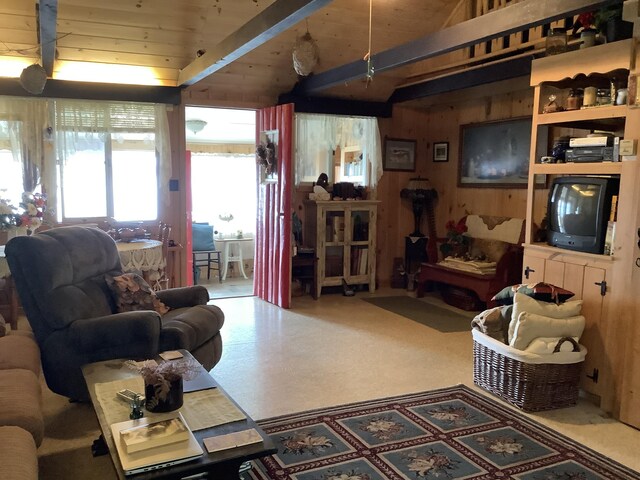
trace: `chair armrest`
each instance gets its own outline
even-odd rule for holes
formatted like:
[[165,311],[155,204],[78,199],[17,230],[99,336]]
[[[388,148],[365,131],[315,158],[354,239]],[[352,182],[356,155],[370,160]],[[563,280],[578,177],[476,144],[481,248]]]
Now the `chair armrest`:
[[89,355],[93,358],[103,358],[102,351],[107,354],[106,358],[150,358],[158,352],[161,326],[160,316],[157,312],[149,310],[125,312],[87,319],[76,320],[68,327],[68,340],[78,351]]
[[156,294],[161,301],[170,308],[173,309],[188,307],[199,305],[206,305],[209,300],[209,295],[207,289],[201,285],[195,285],[197,286],[181,287],[157,291]]

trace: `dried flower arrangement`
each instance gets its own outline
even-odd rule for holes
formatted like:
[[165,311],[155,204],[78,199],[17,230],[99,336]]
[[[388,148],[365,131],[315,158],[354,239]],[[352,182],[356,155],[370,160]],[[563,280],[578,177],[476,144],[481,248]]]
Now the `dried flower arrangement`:
[[256,154],[258,163],[264,167],[267,175],[273,175],[276,171],[276,147],[274,143],[269,141],[265,144],[262,143],[256,147]]
[[[154,394],[157,400],[165,400],[169,393],[171,387],[171,383],[181,378],[184,380],[190,380],[196,377],[200,371],[200,365],[193,358],[164,361],[159,363],[154,360],[147,360],[140,362],[129,360],[124,363],[127,367],[138,372],[142,375],[145,385],[152,385],[154,389]],[[147,406],[149,401],[151,399],[147,398]]]

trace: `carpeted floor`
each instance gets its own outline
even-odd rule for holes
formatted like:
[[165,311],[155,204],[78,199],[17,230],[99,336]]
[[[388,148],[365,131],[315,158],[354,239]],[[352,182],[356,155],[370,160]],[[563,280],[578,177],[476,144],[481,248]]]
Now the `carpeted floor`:
[[384,309],[445,333],[471,331],[470,322],[474,314],[467,313],[469,312],[460,313],[431,304],[427,301],[407,296],[388,296],[382,297],[361,298],[362,300]]
[[258,480],[294,480],[459,479],[491,480],[502,479],[527,480],[623,480],[640,479],[640,475],[602,456],[502,405],[462,385],[438,390],[323,409],[280,417],[258,422],[273,439],[279,450],[279,454],[255,462],[252,470],[244,477]]

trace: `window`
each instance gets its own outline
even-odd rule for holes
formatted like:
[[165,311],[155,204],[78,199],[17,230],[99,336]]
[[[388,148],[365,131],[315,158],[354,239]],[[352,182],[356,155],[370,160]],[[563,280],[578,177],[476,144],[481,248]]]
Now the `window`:
[[19,158],[14,158],[10,138],[10,122],[6,121],[0,121],[0,198],[7,200],[14,206],[17,207],[21,200],[23,189],[22,166]]
[[153,220],[157,218],[157,195],[158,189],[156,156],[153,142],[143,140],[141,134],[131,134],[105,135],[88,133],[82,141],[82,148],[67,156],[66,161],[59,164],[59,178],[62,219],[110,217],[120,221],[136,221]]
[[160,178],[168,177],[165,167],[161,167],[162,154],[157,153],[164,148],[156,129],[158,110],[155,105],[125,103],[66,101],[57,101],[56,106],[57,150],[58,154],[58,220],[110,217],[118,221],[145,221],[157,219]]
[[375,187],[382,173],[380,139],[376,118],[335,116],[310,114],[296,114],[295,176],[296,184],[315,182],[321,173],[327,173],[330,183],[347,182],[370,187]]
[[[255,186],[257,182],[255,155],[205,154],[192,154],[192,184],[193,222],[206,222],[214,226],[215,230],[226,236],[236,235],[238,230],[242,230],[244,236],[255,233],[256,217],[256,203]],[[234,218],[226,221],[220,218],[229,218],[230,214]]]

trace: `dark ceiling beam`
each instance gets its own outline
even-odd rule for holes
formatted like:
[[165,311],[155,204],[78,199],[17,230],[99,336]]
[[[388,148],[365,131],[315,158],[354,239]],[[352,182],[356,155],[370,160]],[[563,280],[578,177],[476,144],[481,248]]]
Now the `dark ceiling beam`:
[[41,63],[46,72],[48,77],[52,77],[56,53],[56,35],[57,29],[56,25],[57,21],[58,0],[41,0],[36,4],[38,23],[38,35],[40,47]]
[[529,55],[514,59],[506,60],[480,67],[426,81],[413,85],[397,88],[389,99],[390,103],[404,102],[430,96],[501,81],[530,75],[533,55]]
[[178,82],[179,86],[191,85],[219,70],[303,20],[321,8],[329,4],[333,0],[277,0],[259,14],[223,40],[215,47],[207,51],[179,72]]
[[365,116],[385,118],[390,118],[392,115],[392,104],[388,102],[383,102],[365,101],[345,99],[334,97],[302,97],[287,93],[279,96],[278,100],[278,104],[294,103],[294,108],[296,113],[310,113],[332,115]]
[[[178,105],[181,101],[181,87],[154,86],[85,82],[50,79],[46,83],[44,90],[38,97],[79,99],[88,100],[104,100],[160,103]],[[26,94],[25,89],[21,86],[19,78],[0,78],[0,95],[19,96],[23,98]]]
[[[452,26],[399,46],[372,55],[372,62],[376,73],[393,69],[506,35],[529,28],[572,16],[578,13],[599,8],[605,5],[620,4],[623,0],[525,0],[515,4]],[[311,95],[335,86],[366,77],[367,73],[367,62],[359,60],[330,70],[307,77],[297,85],[296,93],[302,95]]]

